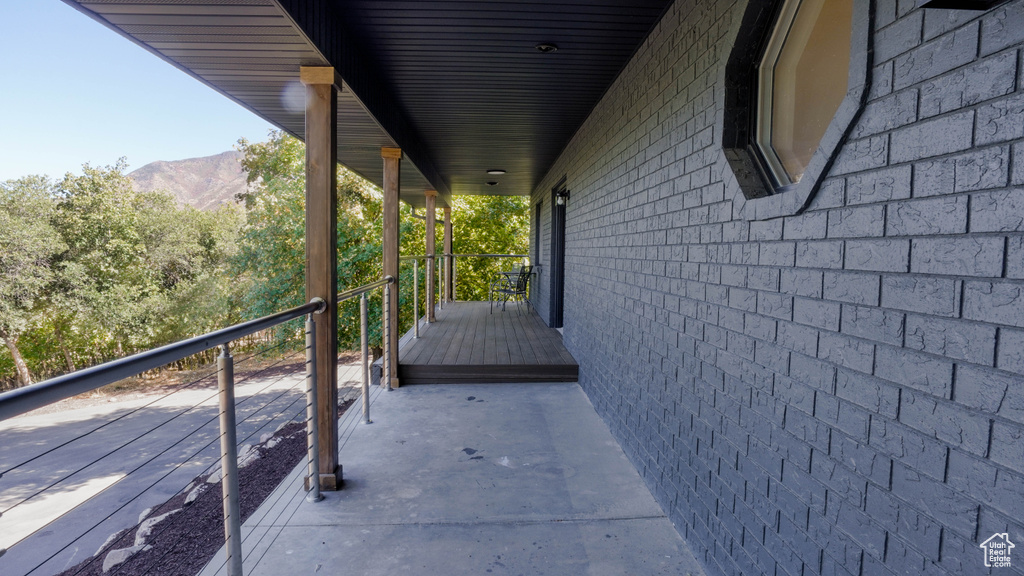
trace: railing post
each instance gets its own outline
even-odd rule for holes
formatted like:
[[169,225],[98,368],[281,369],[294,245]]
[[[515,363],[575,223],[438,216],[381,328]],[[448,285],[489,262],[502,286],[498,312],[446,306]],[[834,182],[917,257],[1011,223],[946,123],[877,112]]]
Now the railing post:
[[360,295],[360,337],[361,353],[362,375],[362,405],[364,421],[367,424],[371,423],[370,414],[369,388],[368,341],[368,306],[366,294],[364,293]]
[[317,460],[319,452],[319,419],[317,402],[316,329],[313,313],[309,313],[306,320],[306,362],[307,384],[307,470],[308,474],[306,484],[308,492],[306,498],[310,502],[316,502],[323,499],[320,490],[319,474]]
[[457,281],[457,258],[452,254],[452,285],[451,287],[452,301],[457,301],[456,293]]
[[229,344],[224,343],[218,361],[218,377],[220,408],[222,491],[223,497],[225,539],[227,558],[227,568],[228,576],[242,576],[241,527],[238,480],[236,427],[233,372],[233,358],[230,353]]
[[384,307],[383,311],[384,319],[384,355],[382,365],[383,382],[380,384],[389,391],[392,390],[392,364],[391,360],[392,356],[395,352],[392,348],[391,341],[391,302],[390,298],[391,294],[391,285],[389,283],[384,285]]
[[418,259],[413,259],[413,271],[414,279],[413,283],[414,291],[413,297],[414,303],[414,312],[413,316],[414,320],[414,338],[419,338],[419,307],[418,284],[418,279],[419,275],[418,270]]

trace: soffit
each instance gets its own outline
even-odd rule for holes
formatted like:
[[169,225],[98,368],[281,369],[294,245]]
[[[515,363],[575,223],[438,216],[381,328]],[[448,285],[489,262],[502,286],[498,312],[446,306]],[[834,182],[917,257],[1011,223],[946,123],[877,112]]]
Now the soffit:
[[[530,194],[663,12],[669,0],[578,0],[507,2],[493,0],[417,1],[356,0],[114,0],[67,1],[300,139],[304,133],[302,111],[289,111],[281,96],[297,76],[299,65],[333,65],[345,82],[339,97],[339,161],[379,185],[381,181],[380,146],[397,146],[403,149],[402,199],[422,207],[424,189],[436,188],[445,204],[452,194]],[[539,43],[556,43],[558,51],[544,55],[534,48]],[[489,167],[508,170],[504,176],[487,176]],[[500,182],[497,187],[486,186],[488,179]]]

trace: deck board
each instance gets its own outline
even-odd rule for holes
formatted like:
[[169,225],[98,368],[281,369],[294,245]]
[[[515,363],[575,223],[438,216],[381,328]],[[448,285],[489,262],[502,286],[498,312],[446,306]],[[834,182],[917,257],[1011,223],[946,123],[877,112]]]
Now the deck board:
[[419,339],[409,339],[400,352],[399,377],[402,384],[476,382],[561,382],[577,380],[578,366],[562,343],[560,333],[546,326],[532,309],[511,305],[503,312],[497,306],[492,313],[487,302],[454,302],[436,312],[437,321],[421,330]]

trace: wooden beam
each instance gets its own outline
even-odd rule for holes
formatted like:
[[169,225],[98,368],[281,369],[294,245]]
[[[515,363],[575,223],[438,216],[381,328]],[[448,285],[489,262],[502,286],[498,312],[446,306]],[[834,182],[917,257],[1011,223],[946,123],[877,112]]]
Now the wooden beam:
[[426,291],[427,302],[426,307],[428,323],[435,322],[436,284],[435,278],[437,269],[436,262],[436,207],[437,191],[428,189],[425,193],[426,211],[426,221],[425,240],[427,259]]
[[323,298],[328,304],[327,311],[316,317],[317,396],[319,423],[318,436],[319,444],[318,465],[321,490],[338,490],[342,481],[342,469],[338,462],[337,409],[338,400],[337,377],[337,332],[336,175],[337,93],[333,83],[333,69],[328,81],[321,83],[306,82],[311,77],[303,71],[300,77],[306,86],[306,102],[305,125],[306,149],[306,299]]
[[[452,211],[450,206],[444,206],[444,225],[443,248],[444,254],[452,254],[453,233],[452,228]],[[443,259],[445,284],[442,288],[442,297],[445,302],[451,302],[453,299],[452,282],[452,257],[448,256]]]
[[396,282],[390,289],[390,308],[392,312],[391,322],[382,333],[390,333],[389,341],[383,344],[389,349],[391,383],[392,389],[399,386],[398,375],[399,309],[398,299],[399,291],[399,210],[400,164],[402,153],[401,149],[384,147],[380,149],[383,162],[383,236],[382,240],[383,260],[383,273],[394,277]]

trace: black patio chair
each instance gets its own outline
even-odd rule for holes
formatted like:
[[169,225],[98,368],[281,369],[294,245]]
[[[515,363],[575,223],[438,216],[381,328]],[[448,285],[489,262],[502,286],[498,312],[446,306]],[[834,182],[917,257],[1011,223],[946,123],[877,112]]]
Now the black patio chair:
[[522,266],[517,274],[503,273],[499,279],[492,281],[489,298],[490,302],[490,312],[493,313],[493,306],[496,301],[500,299],[502,306],[502,312],[506,307],[506,303],[510,300],[516,301],[521,305],[516,309],[521,313],[520,307],[526,297],[532,270],[532,265]]

